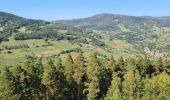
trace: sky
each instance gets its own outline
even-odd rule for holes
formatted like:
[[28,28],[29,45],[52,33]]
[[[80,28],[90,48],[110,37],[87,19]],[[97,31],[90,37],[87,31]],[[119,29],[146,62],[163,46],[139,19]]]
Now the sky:
[[0,0],[0,11],[5,12],[11,13],[17,15],[28,18],[35,19],[39,19],[51,21],[54,20],[72,19],[88,17],[96,14],[105,13],[119,14],[135,16],[170,16],[170,0]]

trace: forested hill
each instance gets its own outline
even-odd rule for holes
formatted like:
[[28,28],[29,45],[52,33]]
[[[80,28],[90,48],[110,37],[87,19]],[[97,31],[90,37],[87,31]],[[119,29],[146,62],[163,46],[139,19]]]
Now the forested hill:
[[[64,33],[81,33],[81,31],[80,29],[65,25],[58,23],[54,23],[56,24],[47,21],[39,20],[28,19],[11,14],[3,12],[0,12],[0,42],[3,41],[8,41],[12,34],[15,34],[15,39],[23,39],[21,40],[30,39],[36,39],[47,38],[51,37],[51,38],[56,36],[58,31],[61,30],[65,30],[66,32]],[[24,37],[23,35],[24,33]]]
[[81,28],[85,30],[91,30],[103,35],[103,36],[107,36],[111,39],[110,40],[120,39],[118,40],[124,40],[128,43],[132,44],[134,46],[139,50],[143,50],[142,51],[146,48],[149,48],[150,51],[157,51],[162,53],[166,55],[169,51],[169,47],[170,35],[170,17],[168,16],[163,17],[159,17],[141,16],[142,17],[132,16],[123,15],[113,14],[109,14],[103,13],[105,14],[99,14],[91,17],[79,19],[68,20],[64,20],[56,21],[62,23],[69,25],[73,25],[73,26]]
[[39,24],[47,21],[40,20],[36,20],[28,19],[21,17],[20,17],[16,15],[4,12],[0,12],[0,22],[2,23],[4,22],[8,23],[6,22],[11,23],[16,23],[14,22],[19,23],[32,21],[32,23],[38,23],[36,24],[40,23]]

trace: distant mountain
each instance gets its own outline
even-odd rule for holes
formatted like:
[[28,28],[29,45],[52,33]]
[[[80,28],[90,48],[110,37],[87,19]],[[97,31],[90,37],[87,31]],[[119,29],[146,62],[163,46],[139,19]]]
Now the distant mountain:
[[170,16],[166,16],[164,17],[156,17],[155,19],[161,23],[163,24],[170,25]]
[[139,17],[133,16],[122,15],[114,14],[110,14],[105,13],[101,14],[95,15],[91,17],[78,19],[68,20],[60,20],[55,22],[58,22],[70,25],[76,26],[82,28],[99,29],[113,30],[115,29],[115,25],[122,24],[126,26],[136,25],[140,27],[141,27],[145,24],[154,25],[152,24],[161,25],[170,25],[170,16],[160,17],[143,16]]
[[91,17],[78,19],[68,20],[62,20],[56,21],[64,24],[71,25],[76,27],[81,28],[85,30],[91,30],[103,35],[104,36],[108,36],[111,40],[113,39],[117,39],[124,40],[133,45],[140,50],[144,50],[144,48],[148,48],[154,51],[169,52],[168,47],[169,49],[170,39],[170,16],[162,17],[140,16],[142,17],[133,16],[121,15],[116,14],[112,14],[102,13],[104,14],[99,14]]

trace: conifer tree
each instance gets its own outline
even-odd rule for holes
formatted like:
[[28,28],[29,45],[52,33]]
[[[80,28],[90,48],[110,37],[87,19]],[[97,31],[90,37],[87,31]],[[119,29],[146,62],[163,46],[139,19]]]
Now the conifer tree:
[[135,80],[136,88],[135,92],[136,90],[135,94],[136,92],[136,98],[137,100],[141,100],[144,94],[144,81],[143,77],[142,77],[137,69],[135,71]]
[[103,99],[108,100],[122,100],[122,98],[123,100],[122,95],[119,88],[121,83],[121,80],[120,79],[115,72],[113,72],[112,77],[111,87],[109,89],[105,98]]
[[65,96],[67,95],[64,95],[65,90],[66,86],[65,87],[66,83],[66,79],[64,75],[64,66],[62,65],[62,61],[60,57],[57,59],[56,70],[54,77],[55,91],[55,99],[59,100],[68,98]]
[[165,71],[159,75],[152,77],[151,79],[147,78],[145,81],[145,99],[154,100],[158,100],[156,99],[161,100],[169,100],[170,98],[170,77]]
[[136,87],[135,80],[134,71],[130,70],[125,74],[123,84],[123,88],[124,98],[130,100],[135,100],[136,98]]
[[34,78],[34,85],[33,86],[35,94],[35,97],[37,100],[42,98],[44,96],[41,94],[44,94],[45,88],[45,86],[41,83],[44,69],[44,65],[42,63],[42,58],[39,58],[35,64],[34,66],[34,70],[35,72],[32,77]]
[[156,74],[155,72],[156,75],[161,73],[163,70],[163,62],[162,58],[160,58],[156,60],[155,64]]
[[76,89],[74,78],[74,62],[72,57],[71,54],[68,54],[67,59],[66,57],[65,68],[65,74],[66,78],[68,85],[67,83],[68,91],[69,91],[68,94],[69,99],[74,100],[75,97],[74,96],[75,92],[76,94],[75,87]]
[[68,54],[67,59],[66,57],[65,68],[65,75],[68,82],[70,85],[74,80],[73,76],[74,74],[74,64],[73,59],[71,55],[72,54]]
[[12,74],[7,66],[6,66],[3,71],[0,75],[0,84],[1,82],[0,89],[0,100],[19,100],[20,96],[19,94],[15,93],[15,88],[16,88],[13,83],[13,78]]
[[163,100],[169,100],[170,98],[170,77],[165,71],[161,73],[158,77],[159,81],[158,79],[159,84],[160,92],[159,96],[156,98]]
[[98,95],[100,91],[99,86],[99,82],[100,78],[99,80],[100,73],[99,64],[96,53],[95,53],[91,55],[88,62],[87,71],[87,78],[88,76],[87,85],[86,83],[87,88],[84,90],[87,91],[88,95],[87,93],[87,99],[89,100],[93,100],[98,99],[96,98],[100,95]]
[[57,60],[56,68],[57,72],[59,72],[63,74],[64,74],[64,66],[62,65],[62,61],[60,57],[58,57]]
[[54,90],[55,92],[54,87],[54,80],[53,80],[55,73],[56,69],[55,68],[52,60],[50,59],[47,64],[48,64],[44,69],[42,80],[42,82],[46,87],[46,92],[45,96],[46,100],[50,100],[53,98],[50,96],[54,96]]
[[21,94],[21,99],[23,95],[23,90],[24,86],[23,81],[24,75],[22,67],[19,65],[15,65],[17,66],[13,66],[12,69],[12,74],[14,78],[13,80],[13,84],[15,88],[15,92]]
[[116,61],[115,61],[113,56],[112,56],[109,58],[108,59],[106,67],[108,69],[112,72],[115,71],[116,63]]
[[84,62],[84,58],[82,53],[80,53],[76,58],[74,61],[75,62],[74,65],[74,73],[75,71],[74,75],[74,79],[77,84],[77,100],[80,100],[80,96],[82,93],[82,89],[83,91],[82,87],[83,83],[82,85],[82,79],[85,73],[85,69],[84,66],[85,68]]
[[100,95],[99,93],[100,97],[100,98],[104,98],[107,92],[109,87],[110,87],[112,78],[112,73],[116,71],[115,70],[116,63],[112,55],[111,57],[104,59],[105,58],[99,59],[100,67]]
[[165,71],[169,74],[170,74],[170,60],[165,59],[163,62],[163,67]]
[[116,72],[120,73],[118,75],[121,79],[122,80],[123,80],[123,76],[124,76],[126,70],[125,65],[126,67],[124,59],[122,58],[124,57],[120,57],[118,60],[118,63],[116,67]]
[[22,69],[24,70],[22,70],[23,72],[21,81],[22,83],[22,87],[23,87],[21,99],[31,99],[35,98],[36,95],[37,97],[37,89],[39,85],[40,83],[41,85],[41,81],[38,79],[37,70],[37,69],[35,65],[35,59],[29,58],[24,62]]

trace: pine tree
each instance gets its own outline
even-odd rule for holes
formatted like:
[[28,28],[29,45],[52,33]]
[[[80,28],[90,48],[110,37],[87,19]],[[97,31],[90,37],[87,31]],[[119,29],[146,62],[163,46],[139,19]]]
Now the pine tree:
[[115,72],[113,72],[112,77],[111,87],[109,89],[105,98],[103,99],[108,100],[122,100],[123,99],[119,88],[121,83],[121,80],[120,79]]
[[68,90],[68,96],[69,98],[68,99],[74,100],[75,96],[74,98],[75,90],[76,86],[75,85],[74,76],[73,78],[74,74],[74,62],[72,57],[71,54],[68,54],[67,59],[66,57],[65,68],[65,74],[68,85],[67,84]]
[[101,70],[100,75],[100,95],[99,93],[100,97],[100,98],[104,98],[107,93],[108,89],[111,85],[112,77],[112,73],[116,71],[115,70],[116,63],[113,57],[112,55],[111,57],[104,59],[105,58],[99,59],[100,67],[100,72]]
[[156,73],[156,75],[161,73],[163,70],[163,62],[162,58],[158,58],[160,59],[156,60],[155,65],[156,71],[155,75]]
[[22,94],[24,86],[23,88],[23,80],[22,80],[24,76],[23,70],[21,66],[19,65],[15,65],[17,66],[13,66],[12,69],[12,74],[14,78],[13,80],[13,84],[15,88],[15,92],[21,94],[21,98],[22,98]]
[[170,98],[170,77],[165,71],[163,72],[159,75],[152,77],[151,79],[147,78],[145,81],[145,98],[149,99],[150,100],[158,100],[156,99],[161,100],[169,100]]
[[165,71],[169,74],[170,74],[170,60],[166,59],[163,61],[163,67]]
[[118,60],[118,63],[116,67],[115,71],[119,73],[118,75],[121,79],[121,82],[123,80],[123,76],[124,76],[126,69],[125,68],[126,64],[125,66],[125,62],[123,58],[124,57],[120,57]]
[[51,96],[54,96],[54,90],[55,92],[54,87],[54,80],[53,80],[55,73],[56,69],[55,68],[52,60],[50,59],[47,64],[48,64],[44,69],[43,75],[42,78],[42,85],[43,83],[46,87],[46,92],[45,96],[46,100],[51,100]]
[[61,73],[63,74],[64,72],[64,66],[62,65],[62,61],[60,57],[57,58],[56,70]]
[[0,77],[0,81],[1,85],[0,86],[0,100],[19,100],[20,97],[21,96],[15,93],[15,88],[16,88],[13,83],[13,78],[12,74],[7,66],[6,66],[2,73],[1,73]]
[[57,59],[56,70],[54,77],[55,91],[55,99],[59,100],[66,99],[66,96],[64,95],[65,89],[66,85],[65,87],[66,83],[66,79],[64,75],[64,66],[62,65],[62,61],[60,57]]
[[136,96],[136,100],[141,100],[144,94],[144,82],[143,78],[140,74],[138,70],[135,70],[135,77],[136,91],[135,89]]
[[93,100],[98,99],[96,98],[100,95],[98,95],[100,91],[99,86],[99,82],[100,78],[99,80],[100,73],[99,64],[96,53],[95,53],[91,55],[88,62],[87,71],[87,78],[88,76],[87,85],[86,83],[87,88],[84,90],[87,91],[88,95],[87,93],[87,99],[89,100]]
[[36,95],[37,97],[37,89],[39,85],[38,83],[41,83],[41,81],[39,81],[37,73],[37,69],[35,65],[34,66],[35,62],[36,61],[32,61],[35,59],[29,58],[24,62],[22,69],[23,69],[23,75],[21,79],[22,86],[23,88],[22,92],[21,99],[34,99],[35,97]]
[[74,73],[74,64],[72,56],[69,54],[68,55],[66,59],[65,66],[65,75],[68,82],[70,84],[74,81],[73,77]]
[[82,93],[82,89],[83,91],[82,87],[83,83],[82,85],[82,79],[85,73],[85,69],[84,66],[85,68],[84,62],[84,58],[82,53],[80,53],[76,58],[74,61],[75,62],[74,65],[74,73],[75,71],[74,76],[74,80],[76,81],[77,85],[77,100],[80,100],[80,97]]
[[34,70],[35,72],[32,77],[33,77],[34,81],[33,87],[35,95],[36,100],[38,100],[42,98],[44,96],[41,94],[44,94],[45,88],[45,86],[41,83],[44,69],[44,65],[42,63],[42,58],[39,58],[35,64],[34,66]]
[[129,71],[125,74],[123,84],[123,88],[124,98],[130,100],[135,100],[136,98],[136,92],[135,94],[136,90],[136,86],[135,81],[134,71],[131,70]]
[[108,69],[112,72],[115,71],[116,63],[116,61],[115,61],[113,56],[112,56],[109,58],[108,59],[106,67]]
[[170,100],[170,77],[165,71],[163,72],[158,76],[158,80],[159,84],[160,92],[159,96],[156,98],[163,100]]

